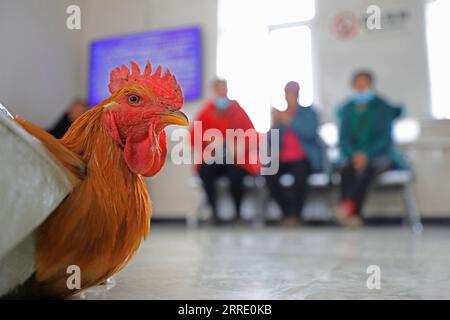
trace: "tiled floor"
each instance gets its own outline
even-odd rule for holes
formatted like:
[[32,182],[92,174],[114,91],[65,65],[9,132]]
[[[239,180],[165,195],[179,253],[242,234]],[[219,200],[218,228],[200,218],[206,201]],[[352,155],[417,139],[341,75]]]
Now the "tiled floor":
[[[450,228],[427,227],[421,236],[413,236],[408,229],[399,227],[379,228],[373,227],[355,231],[341,229],[332,227],[287,229],[275,227],[256,229],[242,227],[188,229],[180,226],[170,226],[154,225],[149,239],[145,241],[136,257],[122,272],[114,277],[116,285],[108,290],[103,289],[87,292],[85,299],[112,299],[407,299],[414,298],[450,299]],[[369,265],[378,265],[381,271],[381,290],[368,290],[366,283],[369,276],[366,272]]]

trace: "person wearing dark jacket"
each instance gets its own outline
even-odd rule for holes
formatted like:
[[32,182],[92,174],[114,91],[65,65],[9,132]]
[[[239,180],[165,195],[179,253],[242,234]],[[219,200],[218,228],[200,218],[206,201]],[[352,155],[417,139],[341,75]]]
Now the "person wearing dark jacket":
[[54,125],[53,127],[47,130],[53,136],[58,139],[62,138],[72,123],[74,121],[80,116],[87,110],[86,105],[84,101],[80,99],[75,99],[71,104],[68,109]]
[[[283,212],[284,218],[283,223],[287,225],[296,225],[300,220],[301,214],[308,190],[308,176],[313,172],[317,172],[322,170],[322,149],[317,132],[318,124],[318,118],[317,114],[312,106],[308,107],[300,106],[298,101],[300,87],[297,82],[291,81],[285,85],[285,96],[287,103],[287,109],[283,111],[274,110],[272,129],[279,129],[280,142],[279,149],[279,159],[280,167],[278,172],[274,175],[270,175],[266,176],[267,185],[273,197]],[[280,176],[287,173],[291,174],[294,178],[294,183],[291,190],[285,190],[280,183]]]
[[392,128],[394,119],[401,115],[402,109],[391,105],[373,91],[373,75],[365,70],[355,73],[352,79],[354,94],[345,104],[338,108],[339,129],[339,143],[341,159],[340,163],[341,187],[341,202],[337,212],[337,220],[345,225],[355,227],[359,226],[363,223],[360,218],[366,196],[371,183],[377,175],[391,168],[395,162],[393,149]]

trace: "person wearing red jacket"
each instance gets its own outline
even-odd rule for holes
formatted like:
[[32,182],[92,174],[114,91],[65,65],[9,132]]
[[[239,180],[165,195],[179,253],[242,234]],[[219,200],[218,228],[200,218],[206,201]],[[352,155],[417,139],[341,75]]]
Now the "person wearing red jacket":
[[[213,83],[213,99],[209,100],[200,111],[196,119],[198,125],[194,124],[191,128],[191,143],[197,153],[202,155],[200,164],[197,163],[195,167],[202,181],[202,185],[207,197],[208,202],[212,209],[213,219],[214,223],[220,223],[217,210],[217,202],[216,181],[221,176],[227,176],[230,182],[230,190],[233,200],[235,208],[235,220],[240,219],[240,209],[244,191],[243,180],[246,175],[259,175],[260,171],[259,161],[253,161],[249,159],[258,159],[257,153],[258,151],[254,138],[253,143],[249,142],[253,139],[243,139],[234,137],[233,140],[227,140],[227,133],[228,129],[243,129],[247,136],[255,136],[258,142],[258,136],[250,119],[246,113],[241,107],[237,101],[228,98],[228,94],[227,81],[220,79],[216,79]],[[222,139],[210,141],[204,138],[204,133],[210,129],[215,129],[215,132],[220,132]],[[215,144],[214,148],[223,150],[223,154],[218,157],[213,155],[214,159],[206,152],[205,148],[211,149],[211,144]],[[232,163],[226,161],[227,155],[230,151],[230,148],[234,149]],[[245,156],[245,161],[237,161],[238,155]],[[195,141],[196,137],[201,137],[202,141]],[[233,142],[231,147],[229,141]],[[195,130],[200,130],[200,133]]]

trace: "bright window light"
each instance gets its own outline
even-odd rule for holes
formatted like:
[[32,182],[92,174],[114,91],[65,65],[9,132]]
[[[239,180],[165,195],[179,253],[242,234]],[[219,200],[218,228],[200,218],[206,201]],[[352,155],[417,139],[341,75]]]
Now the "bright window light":
[[219,0],[218,7],[219,33],[217,51],[217,75],[228,80],[229,93],[230,97],[237,100],[249,115],[258,131],[265,132],[270,129],[270,109],[272,105],[280,109],[285,108],[284,95],[283,89],[286,82],[291,80],[298,81],[301,87],[301,103],[307,105],[311,104],[313,97],[312,59],[311,32],[308,21],[314,17],[315,0]]
[[276,0],[268,1],[266,0],[266,21],[268,25],[278,25],[298,22],[312,20],[315,15],[315,1],[307,0]]
[[448,44],[448,31],[450,28],[450,23],[448,17],[450,10],[450,0],[435,0],[427,4],[427,13],[426,11],[427,24],[428,60],[429,59],[431,95],[432,114],[435,118],[442,119],[450,119],[450,96],[448,93],[448,76],[450,73],[450,47]]
[[311,37],[311,31],[309,27],[305,26],[299,26],[297,27],[288,27],[271,31],[269,37],[270,59],[271,63],[270,66],[270,83],[271,105],[278,109],[283,109],[287,108],[284,96],[284,86],[289,81],[296,81],[301,85],[300,94],[300,104],[307,107],[313,103],[313,88]]
[[396,121],[393,128],[393,135],[394,141],[398,144],[406,144],[411,143],[417,140],[420,136],[421,130],[420,123],[416,119],[410,118],[405,118]]

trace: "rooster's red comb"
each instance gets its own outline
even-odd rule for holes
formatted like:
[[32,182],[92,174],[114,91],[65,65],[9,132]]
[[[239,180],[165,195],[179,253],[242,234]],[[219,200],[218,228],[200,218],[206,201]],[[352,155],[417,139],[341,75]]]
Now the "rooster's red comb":
[[131,71],[125,64],[120,68],[118,67],[113,70],[110,75],[109,91],[113,94],[124,87],[134,84],[142,85],[146,87],[158,97],[158,101],[163,105],[170,106],[175,109],[179,109],[183,104],[183,93],[174,75],[173,76],[167,68],[163,76],[162,73],[162,68],[160,65],[152,76],[152,66],[148,61],[142,75],[139,66],[135,61],[131,61]]

